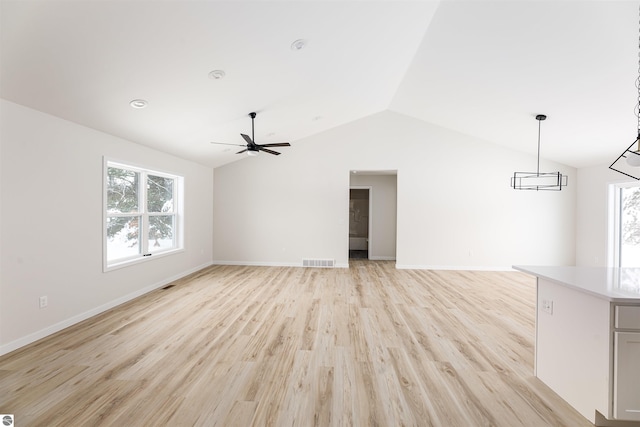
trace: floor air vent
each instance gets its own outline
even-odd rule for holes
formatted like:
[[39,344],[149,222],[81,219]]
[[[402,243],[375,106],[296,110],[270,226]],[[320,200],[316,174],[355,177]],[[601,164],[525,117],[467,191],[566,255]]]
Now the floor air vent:
[[163,290],[167,290],[172,288],[176,285],[171,285],[173,284],[160,288]]
[[303,267],[318,267],[331,268],[335,266],[335,261],[332,259],[303,259]]

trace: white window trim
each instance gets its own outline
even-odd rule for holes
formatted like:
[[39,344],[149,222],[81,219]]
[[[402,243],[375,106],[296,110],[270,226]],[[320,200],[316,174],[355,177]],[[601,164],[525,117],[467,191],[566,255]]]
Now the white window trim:
[[620,238],[621,214],[621,190],[627,188],[638,187],[639,183],[635,181],[610,184],[609,199],[608,249],[608,267],[620,267],[620,251],[621,245]]
[[[102,218],[103,262],[103,273],[121,268],[176,254],[184,251],[184,177],[173,173],[160,171],[143,166],[106,157],[103,160],[103,179],[102,185],[103,189]],[[148,255],[148,239],[143,239],[141,253],[133,256],[109,262],[107,256],[107,218],[111,215],[107,215],[107,183],[109,167],[117,167],[145,174],[175,179],[174,198],[175,231],[174,235],[175,247],[170,249]],[[146,192],[140,190],[142,210],[146,216],[163,215],[163,213],[152,213],[146,212]],[[148,236],[148,221],[143,221],[143,227],[140,231],[141,236]],[[133,214],[117,214],[117,216],[141,216],[140,212]],[[139,183],[141,190],[146,180],[141,179]]]

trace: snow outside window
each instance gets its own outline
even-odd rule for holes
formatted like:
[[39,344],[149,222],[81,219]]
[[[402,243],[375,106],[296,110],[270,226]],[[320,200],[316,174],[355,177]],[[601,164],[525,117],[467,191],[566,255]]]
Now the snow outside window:
[[640,184],[634,183],[632,184],[621,184],[615,185],[614,210],[614,242],[613,246],[614,256],[614,266],[619,267],[640,267]]
[[105,269],[140,261],[155,254],[167,254],[180,248],[179,205],[178,206],[180,177],[163,173],[107,161],[105,177]]

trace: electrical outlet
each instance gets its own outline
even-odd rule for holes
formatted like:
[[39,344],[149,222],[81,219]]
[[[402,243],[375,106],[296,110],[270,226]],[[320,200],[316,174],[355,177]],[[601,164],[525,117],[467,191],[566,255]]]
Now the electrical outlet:
[[551,315],[553,314],[553,301],[551,300],[543,300],[542,303],[542,311],[547,313]]
[[48,303],[48,297],[46,296],[43,296],[39,297],[39,308],[41,309],[47,307]]

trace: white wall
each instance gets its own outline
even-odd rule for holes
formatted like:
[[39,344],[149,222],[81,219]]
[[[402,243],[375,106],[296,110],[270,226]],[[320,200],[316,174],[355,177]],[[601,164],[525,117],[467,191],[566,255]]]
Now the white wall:
[[[213,170],[34,110],[0,100],[1,197],[0,290],[0,355],[55,331],[164,284],[173,279],[210,264],[212,257],[212,212]],[[102,273],[102,232],[103,156],[185,176],[185,252]],[[48,295],[49,306],[43,310],[38,308],[38,297]]]
[[350,183],[351,186],[367,186],[371,187],[370,195],[372,207],[372,210],[369,215],[371,236],[369,236],[370,244],[369,259],[374,260],[395,260],[396,256],[397,190],[396,191],[397,179],[396,175],[387,175],[351,174]]
[[617,172],[610,170],[608,164],[578,169],[579,184],[577,198],[577,208],[576,223],[577,227],[576,244],[576,265],[583,266],[609,266],[610,249],[608,245],[610,196],[609,188],[611,184],[634,181]]
[[577,179],[575,169],[542,160],[542,171],[559,170],[569,175],[569,186],[560,192],[536,192],[511,190],[508,182],[513,171],[535,171],[536,157],[517,152],[389,111],[385,111],[294,143],[292,147],[283,149],[281,156],[261,155],[255,158],[245,158],[214,170],[214,262],[275,265],[301,265],[301,258],[331,258],[344,267],[348,264],[348,209],[350,170],[397,170],[397,266],[402,267],[427,268],[467,268],[484,269],[507,268],[514,264],[573,265],[575,261],[575,212]]

